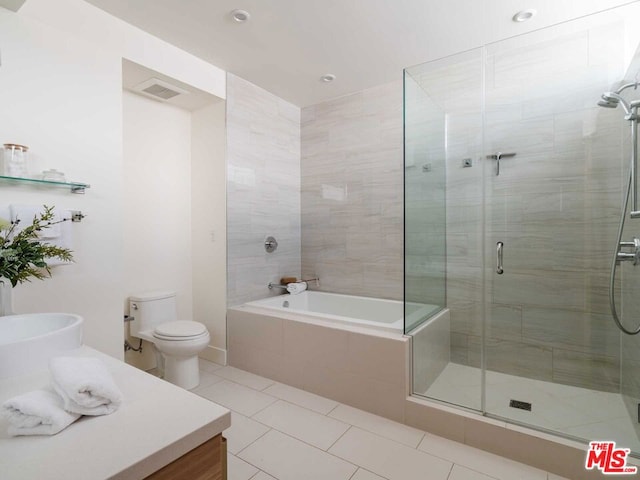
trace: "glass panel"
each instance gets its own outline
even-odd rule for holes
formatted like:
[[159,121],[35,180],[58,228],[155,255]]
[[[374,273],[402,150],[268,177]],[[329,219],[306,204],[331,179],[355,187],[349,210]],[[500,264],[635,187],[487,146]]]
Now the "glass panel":
[[[413,387],[414,393],[470,408],[479,409],[481,382],[480,362],[482,313],[482,172],[477,161],[482,151],[482,50],[476,50],[408,69],[405,73],[405,269],[406,331],[413,329]],[[448,307],[449,312],[432,317],[411,317],[410,308],[416,304],[430,304]],[[468,347],[471,341],[473,345],[472,352]]]
[[427,319],[436,307],[443,307],[446,301],[444,276],[445,252],[444,190],[445,178],[445,129],[444,114],[430,98],[408,71],[404,73],[404,106],[405,160],[404,164],[405,198],[405,333],[410,331]]
[[50,186],[54,187],[59,186],[64,187],[68,187],[72,190],[81,190],[86,188],[90,188],[90,185],[82,183],[76,182],[68,182],[45,180],[32,178],[16,177],[4,176],[0,176],[0,180],[11,182],[19,183],[36,184],[44,186]]
[[[609,271],[619,220],[627,156],[622,149],[629,126],[621,109],[597,107],[602,94],[638,77],[638,68],[628,71],[630,52],[637,50],[631,20],[640,18],[637,4],[488,45],[485,60],[485,153],[484,166],[486,231],[485,236],[485,327],[486,411],[493,415],[586,440],[615,440],[620,445],[640,452],[640,442],[621,396],[620,335],[609,313],[608,297]],[[631,319],[640,320],[640,305],[632,306],[632,299],[625,296],[625,312]],[[503,274],[497,274],[498,243],[503,242]],[[629,380],[629,398],[637,403],[638,389]],[[640,232],[637,222],[629,231],[625,240]],[[640,98],[640,93],[630,90],[627,98]],[[640,270],[632,272],[639,279]]]

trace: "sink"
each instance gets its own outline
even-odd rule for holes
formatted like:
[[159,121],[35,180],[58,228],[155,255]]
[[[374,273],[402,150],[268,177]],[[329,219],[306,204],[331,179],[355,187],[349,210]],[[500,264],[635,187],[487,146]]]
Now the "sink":
[[0,378],[5,378],[47,369],[49,359],[58,355],[62,355],[66,351],[78,348],[82,345],[82,330],[83,318],[79,315],[63,313],[36,313],[4,316],[0,316]]

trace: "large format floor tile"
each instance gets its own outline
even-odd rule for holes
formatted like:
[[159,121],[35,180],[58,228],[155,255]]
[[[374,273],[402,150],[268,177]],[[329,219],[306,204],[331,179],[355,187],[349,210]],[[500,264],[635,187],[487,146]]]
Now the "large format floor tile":
[[[232,410],[232,426],[223,433],[228,441],[228,479],[233,480],[512,480],[547,480],[546,472],[455,442],[407,426],[302,390],[272,381],[238,369],[224,367],[201,359],[200,366],[203,384],[192,391]],[[608,396],[581,398],[584,390],[538,382],[534,389],[520,384],[536,402],[545,402],[550,395],[573,401],[577,410],[588,411],[606,407],[610,404]],[[449,379],[447,387],[456,391],[477,387],[470,372],[458,369]],[[511,380],[502,374],[492,375],[488,372],[489,383],[498,391],[507,387]],[[548,480],[566,480],[549,473]],[[609,422],[611,427],[620,429],[620,425]],[[587,425],[578,428],[591,428]]]
[[[447,480],[495,480],[494,478],[458,465],[454,465],[452,470]],[[516,476],[512,478],[517,478]]]
[[463,444],[426,433],[418,449],[475,471],[484,473],[498,479],[507,480],[517,479],[522,480],[546,480],[547,473],[541,470]]
[[253,418],[262,423],[323,450],[327,450],[332,445],[349,429],[350,425],[287,402],[279,400],[256,414]]
[[259,471],[255,476],[250,479],[253,480],[278,480],[273,477],[265,473],[266,472]]
[[244,461],[238,458],[232,454],[227,454],[227,462],[228,480],[248,480],[252,478],[257,472],[258,474],[258,469]]
[[280,480],[349,480],[358,468],[354,465],[277,431],[272,430],[266,434],[241,452],[239,457],[269,474]]
[[330,448],[329,452],[352,463],[391,480],[423,480],[427,478],[431,480],[446,480],[452,467],[452,463],[401,444],[365,431],[353,426],[346,434],[339,439],[334,446]]
[[247,416],[251,416],[258,412],[277,400],[277,399],[268,395],[236,383],[225,380],[208,387],[206,387],[198,391],[199,395],[204,397],[237,412]]
[[216,375],[210,372],[206,371],[200,371],[200,382],[198,386],[191,391],[197,393],[198,390],[214,384],[224,380],[223,378]]
[[280,383],[276,383],[263,390],[263,392],[294,404],[317,412],[326,415],[339,405],[337,401],[330,400],[315,394],[293,387]]
[[204,372],[214,373],[215,371],[220,369],[224,367],[223,366],[213,362],[199,358],[199,369],[201,373]]
[[329,416],[371,432],[414,448],[418,445],[424,436],[424,432],[397,422],[345,405],[340,405],[330,413]]
[[248,387],[257,390],[263,390],[276,382],[275,381],[232,367],[227,366],[215,371],[215,375]]
[[231,414],[231,427],[222,433],[227,440],[227,448],[230,453],[236,454],[245,448],[266,433],[270,428],[243,415],[232,411]]
[[384,478],[370,472],[361,468],[357,470],[357,471],[354,475],[350,480],[385,480]]

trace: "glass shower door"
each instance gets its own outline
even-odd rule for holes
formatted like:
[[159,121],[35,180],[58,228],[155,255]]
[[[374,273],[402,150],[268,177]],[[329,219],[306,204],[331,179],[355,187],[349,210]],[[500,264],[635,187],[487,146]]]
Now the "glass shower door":
[[608,12],[489,45],[485,55],[484,181],[485,185],[485,390],[484,409],[489,415],[582,439],[613,439],[638,452],[640,445],[620,395],[620,335],[610,316],[607,294],[610,262],[620,213],[624,162],[621,148],[626,127],[621,111],[596,106],[602,92],[615,89],[627,73],[624,15]]

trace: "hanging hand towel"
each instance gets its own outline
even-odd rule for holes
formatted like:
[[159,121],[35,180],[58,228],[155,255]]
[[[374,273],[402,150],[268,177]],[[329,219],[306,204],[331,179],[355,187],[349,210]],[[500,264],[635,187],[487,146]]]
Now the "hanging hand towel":
[[[71,212],[64,210],[54,212],[54,217],[50,222],[60,222],[41,230],[39,237],[40,241],[56,247],[65,248],[73,251]],[[13,205],[9,205],[11,222],[19,221],[14,230],[14,235],[18,233],[23,229],[31,225],[34,217],[39,217],[44,210],[44,206]],[[74,262],[64,261],[54,257],[46,260],[47,266],[50,267],[62,265],[68,265]],[[60,221],[67,218],[69,220]]]
[[287,290],[291,295],[299,294],[303,292],[307,289],[307,283],[305,282],[298,282],[294,283],[289,283],[287,286]]
[[41,435],[54,435],[62,430],[79,418],[80,414],[70,413],[64,410],[62,399],[54,392],[47,390],[36,390],[12,398],[4,402],[2,406],[2,415],[9,420],[8,434],[12,436]]
[[93,416],[110,414],[117,410],[122,402],[122,394],[113,379],[109,371],[99,359],[84,357],[57,357],[50,360],[49,365],[52,376],[52,383],[55,390],[62,398],[65,410],[70,412]]
[[[15,223],[19,221],[14,230],[15,235],[23,229],[31,225],[34,219],[40,217],[44,210],[44,206],[16,205],[10,205],[11,221]],[[43,229],[39,232],[39,237],[45,241],[59,238],[61,234],[61,224],[54,222],[59,222],[61,219],[58,213],[54,211],[54,217],[51,221],[51,223],[56,223],[47,228]]]

